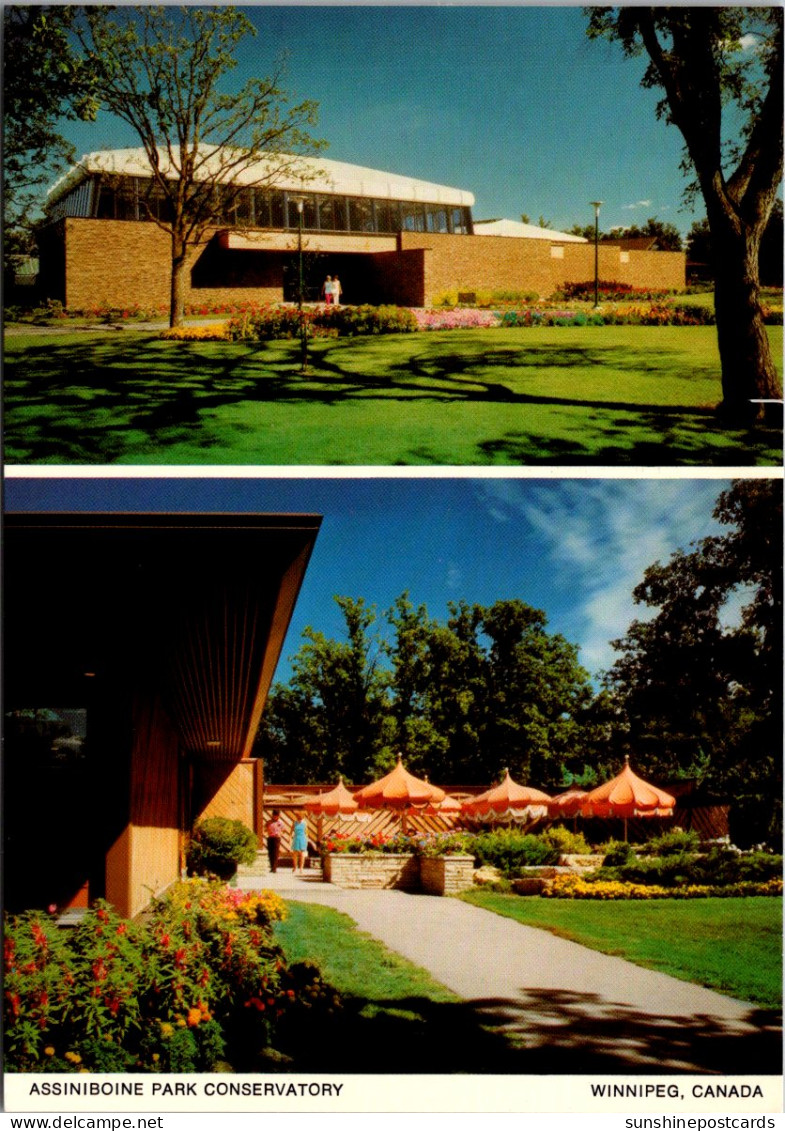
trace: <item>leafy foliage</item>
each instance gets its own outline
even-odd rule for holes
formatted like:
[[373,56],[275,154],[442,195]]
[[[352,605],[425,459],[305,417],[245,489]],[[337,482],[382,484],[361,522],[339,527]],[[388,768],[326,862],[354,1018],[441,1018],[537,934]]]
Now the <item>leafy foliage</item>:
[[781,837],[781,767],[782,489],[779,480],[740,480],[720,495],[714,514],[727,532],[701,540],[692,550],[675,553],[668,564],[654,563],[634,592],[635,600],[655,611],[651,619],[634,621],[624,638],[613,643],[620,655],[606,678],[622,715],[628,749],[635,750],[655,780],[698,776],[715,796],[726,796],[738,806],[748,797],[764,798],[765,820],[758,807],[755,843],[765,839],[776,844]]
[[376,613],[360,599],[336,598],[346,620],[348,641],[334,641],[310,628],[294,661],[290,685],[275,687],[268,702],[257,743],[271,780],[324,781],[341,772],[351,782],[392,767],[396,750],[404,754],[408,768],[443,782],[483,783],[507,766],[514,777],[544,785],[561,781],[564,768],[584,759],[605,732],[592,715],[592,694],[587,674],[577,662],[577,648],[558,634],[549,634],[544,614],[519,600],[499,601],[488,607],[460,602],[450,605],[446,624],[431,619],[425,606],[414,607],[405,592],[384,615],[390,630],[383,636],[376,628]]
[[77,10],[71,5],[6,5],[3,9],[3,140],[4,258],[14,253],[34,252],[31,223],[35,216],[35,202],[44,186],[74,158],[73,148],[60,133],[62,122],[79,119],[93,120],[96,108],[91,92],[91,75],[73,52],[69,36]]
[[[633,57],[646,53],[648,60],[641,82],[644,87],[662,91],[656,114],[679,129],[685,141],[684,169],[695,173],[693,191],[702,193],[714,248],[715,298],[723,388],[723,414],[728,421],[751,421],[761,415],[760,401],[781,399],[781,388],[763,324],[759,296],[759,247],[781,185],[783,162],[783,11],[774,7],[654,7],[586,8],[589,37],[606,37],[620,42],[626,55]],[[722,113],[730,104],[741,125],[734,141],[727,143],[728,117]]]
[[233,875],[239,864],[251,864],[255,860],[258,847],[256,835],[240,821],[221,817],[212,817],[199,822],[193,830],[187,850],[187,861],[190,874],[202,876],[215,876],[227,880]]
[[288,967],[272,937],[272,924],[285,916],[285,905],[273,892],[243,893],[202,879],[176,885],[167,897],[154,903],[144,922],[130,922],[117,916],[110,906],[99,901],[79,926],[65,933],[52,918],[35,912],[9,918],[5,925],[4,961],[5,1019],[5,1066],[12,1071],[187,1072],[227,1069],[252,1070],[271,1046],[296,1052],[296,1035],[304,1017],[341,1006],[333,990],[323,984],[316,967],[302,962]]
[[[107,5],[86,6],[73,30],[81,51],[82,64],[91,76],[93,95],[104,108],[131,126],[138,136],[150,164],[151,187],[168,205],[168,219],[148,208],[149,217],[172,237],[172,280],[171,325],[182,322],[184,301],[184,269],[188,247],[199,243],[207,230],[237,205],[241,191],[250,185],[267,187],[291,172],[303,173],[297,155],[320,148],[307,131],[316,121],[316,104],[310,100],[291,107],[282,86],[283,62],[267,77],[249,79],[238,92],[226,91],[226,78],[236,66],[236,54],[244,40],[257,32],[242,10],[232,7],[150,6],[113,8]],[[259,160],[272,153],[276,160],[260,165]]]

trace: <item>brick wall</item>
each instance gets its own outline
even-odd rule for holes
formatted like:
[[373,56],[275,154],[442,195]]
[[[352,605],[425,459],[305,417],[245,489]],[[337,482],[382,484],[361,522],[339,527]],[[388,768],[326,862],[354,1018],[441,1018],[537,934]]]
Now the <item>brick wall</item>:
[[[467,237],[406,232],[400,235],[401,250],[406,253],[417,247],[424,252],[424,305],[430,305],[443,292],[456,289],[463,291],[490,290],[517,290],[535,292],[542,297],[550,295],[563,283],[594,280],[594,244],[571,244],[553,245],[547,240],[528,240],[497,236]],[[686,258],[684,253],[629,251],[622,263],[623,248],[599,245],[599,279],[652,288],[680,289],[685,285]],[[552,247],[558,247],[558,258],[552,254]]]
[[[402,232],[397,251],[373,253],[361,257],[367,275],[366,294],[376,300],[414,306],[431,305],[444,291],[517,290],[548,296],[565,281],[580,282],[594,279],[594,248],[592,244],[552,244],[547,240],[526,240],[495,236],[457,236]],[[136,305],[167,308],[169,300],[170,238],[152,223],[77,219],[71,218],[46,230],[42,246],[42,273],[53,297],[63,297],[68,309],[87,309],[105,304],[113,308]],[[190,250],[187,268],[186,303],[206,305],[281,301],[286,254],[278,250],[254,251],[227,249],[208,242]],[[599,245],[599,279],[653,288],[679,289],[685,285],[685,255],[679,252],[628,251],[612,245]],[[64,267],[61,247],[65,244]]]

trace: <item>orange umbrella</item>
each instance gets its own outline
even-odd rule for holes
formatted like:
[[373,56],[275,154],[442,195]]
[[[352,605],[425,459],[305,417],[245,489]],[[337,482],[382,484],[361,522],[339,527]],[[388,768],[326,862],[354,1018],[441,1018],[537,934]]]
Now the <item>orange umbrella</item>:
[[403,812],[412,808],[423,808],[429,804],[440,803],[445,799],[445,792],[422,779],[416,777],[404,769],[400,755],[394,769],[382,778],[362,788],[354,793],[354,799],[361,808],[385,808]]
[[554,816],[574,817],[578,815],[584,801],[588,795],[586,791],[575,787],[571,788],[551,799],[549,806],[550,814]]
[[547,815],[550,797],[541,791],[531,787],[522,786],[511,779],[509,771],[505,771],[505,778],[499,785],[464,803],[463,811],[472,818],[481,821],[503,821],[507,820],[522,821],[540,818]]
[[580,809],[581,814],[585,816],[610,817],[624,817],[625,841],[627,837],[627,818],[632,817],[664,817],[672,815],[675,802],[673,797],[635,775],[629,766],[629,756],[625,756],[625,765],[621,772],[614,778],[588,793]]
[[430,815],[438,815],[442,814],[453,815],[459,814],[463,809],[463,803],[458,799],[450,795],[446,795],[441,802],[431,803],[422,811]]
[[358,804],[340,778],[338,785],[326,793],[321,793],[305,801],[304,808],[309,812],[321,816],[325,815],[332,816],[354,813],[358,808]]

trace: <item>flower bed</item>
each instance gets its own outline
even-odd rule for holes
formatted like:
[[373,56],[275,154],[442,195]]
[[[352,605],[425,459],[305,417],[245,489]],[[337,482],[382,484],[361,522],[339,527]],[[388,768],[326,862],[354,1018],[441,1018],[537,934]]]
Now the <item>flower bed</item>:
[[750,896],[781,896],[783,888],[782,879],[776,879],[760,882],[747,881],[726,885],[703,885],[691,884],[678,887],[671,887],[616,881],[588,880],[572,875],[543,880],[541,895],[550,898],[590,899],[605,900],[631,899],[642,900],[668,898],[685,899],[715,897]]
[[271,933],[271,923],[284,917],[286,907],[273,892],[244,893],[207,880],[195,880],[176,885],[167,897],[154,903],[143,923],[124,921],[107,905],[99,902],[77,927],[66,932],[44,913],[32,912],[9,918],[5,930],[5,1067],[11,1071],[181,1072],[210,1071],[222,1063],[241,1071],[250,1067],[263,1049],[290,1039],[286,1033],[296,1031],[302,1008],[335,1007],[334,994],[322,984],[316,969],[305,963],[287,967]]

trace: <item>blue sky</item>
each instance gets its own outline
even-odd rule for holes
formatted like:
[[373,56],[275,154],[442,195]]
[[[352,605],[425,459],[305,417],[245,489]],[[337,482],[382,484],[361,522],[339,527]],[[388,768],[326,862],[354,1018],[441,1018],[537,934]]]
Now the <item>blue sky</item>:
[[210,511],[317,512],[325,515],[276,677],[288,678],[287,658],[297,650],[303,628],[308,624],[333,637],[342,636],[343,621],[333,599],[336,594],[363,598],[382,612],[406,589],[415,604],[426,604],[431,615],[443,620],[452,599],[489,604],[499,599],[517,597],[547,613],[550,627],[581,647],[581,661],[593,676],[614,660],[609,641],[622,635],[637,614],[630,592],[655,560],[667,561],[672,552],[721,529],[710,516],[716,499],[729,482],[715,479],[346,478],[288,479],[48,479],[8,478],[5,485],[6,510]]
[[[289,52],[287,87],[297,99],[312,98],[320,103],[319,135],[331,143],[324,156],[466,189],[476,194],[475,218],[543,216],[559,229],[594,222],[589,200],[603,199],[602,227],[639,223],[655,215],[687,232],[695,215],[680,210],[684,182],[679,170],[682,135],[655,118],[656,93],[640,89],[643,60],[625,60],[618,45],[588,40],[581,8],[477,5],[388,7],[380,5],[348,7],[324,4],[309,6],[260,6],[245,9],[259,32],[243,48],[231,85],[269,73],[282,49]],[[103,114],[94,124],[69,125],[65,130],[79,152],[139,144],[131,129]]]

